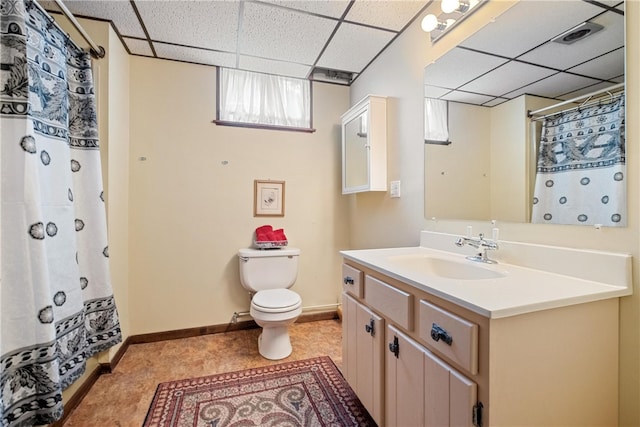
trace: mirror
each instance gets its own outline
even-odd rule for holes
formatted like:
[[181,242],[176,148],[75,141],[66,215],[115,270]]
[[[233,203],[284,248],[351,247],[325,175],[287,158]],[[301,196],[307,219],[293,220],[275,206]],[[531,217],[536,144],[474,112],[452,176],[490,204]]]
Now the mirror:
[[[589,2],[580,0],[560,1],[519,1],[508,7],[491,22],[437,58],[424,69],[425,97],[448,100],[450,145],[425,144],[425,218],[530,222],[534,187],[540,122],[528,120],[528,113],[566,101],[575,100],[544,114],[557,112],[586,102],[590,94],[609,89],[624,82],[624,3],[620,1]],[[446,43],[446,34],[437,43]],[[464,31],[465,23],[456,28]],[[482,7],[489,8],[492,2]]]
[[345,140],[344,155],[345,156],[344,183],[345,188],[362,187],[368,185],[368,158],[367,147],[368,143],[367,134],[367,111],[364,112],[347,122],[344,126],[344,136]]
[[342,126],[342,194],[349,194],[374,191],[387,191],[386,158],[387,149],[386,144],[387,126],[386,97],[368,95],[357,103],[341,116]]

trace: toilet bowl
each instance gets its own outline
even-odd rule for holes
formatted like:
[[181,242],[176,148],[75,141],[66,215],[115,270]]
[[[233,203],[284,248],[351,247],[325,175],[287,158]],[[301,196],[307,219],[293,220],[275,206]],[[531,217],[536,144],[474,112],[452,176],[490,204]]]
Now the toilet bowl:
[[295,282],[297,275],[299,249],[288,248],[270,250],[242,249],[238,252],[241,285],[252,294],[250,309],[250,315],[262,330],[258,340],[258,351],[264,357],[271,360],[279,360],[287,357],[293,352],[287,327],[296,321],[302,310],[302,302],[300,296],[295,292],[289,289]]
[[262,332],[258,339],[259,354],[268,359],[277,360],[290,356],[292,350],[288,329],[289,325],[295,322],[302,310],[302,302],[300,296],[296,293],[287,289],[274,289],[261,291],[255,294],[251,303],[250,314],[256,323],[262,328]]

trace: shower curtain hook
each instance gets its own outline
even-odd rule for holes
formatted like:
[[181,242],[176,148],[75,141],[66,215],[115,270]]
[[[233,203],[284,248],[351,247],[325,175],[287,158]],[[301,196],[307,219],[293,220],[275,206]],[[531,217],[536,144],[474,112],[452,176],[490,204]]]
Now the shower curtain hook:
[[592,95],[588,97],[584,102],[580,104],[579,109],[584,106],[584,105],[590,101],[593,96],[594,95]]

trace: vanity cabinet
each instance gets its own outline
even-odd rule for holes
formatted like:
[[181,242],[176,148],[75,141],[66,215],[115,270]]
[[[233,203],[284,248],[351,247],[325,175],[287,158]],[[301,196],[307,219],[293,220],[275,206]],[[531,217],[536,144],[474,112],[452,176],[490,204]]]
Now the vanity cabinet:
[[472,427],[474,411],[477,403],[477,386],[474,382],[458,372],[441,359],[413,340],[392,325],[388,325],[386,337],[391,354],[386,356],[386,427],[421,426],[447,426]]
[[[618,299],[614,298],[556,307],[497,318],[491,318],[401,279],[399,275],[387,275],[371,267],[346,258],[343,265],[343,274],[357,272],[361,293],[343,293],[343,368],[347,379],[363,402],[373,415],[379,426],[504,426],[525,425],[546,426],[569,425],[612,426],[618,424]],[[366,332],[368,322],[375,322],[376,338],[370,336],[363,342],[357,336]],[[368,380],[358,380],[360,366],[368,376]],[[383,334],[384,342],[377,341]]]
[[384,319],[376,314],[347,294],[343,292],[343,369],[345,377],[365,407],[379,426],[384,425],[383,389],[384,385],[383,354],[385,343],[384,338],[385,324]]
[[370,95],[360,101],[342,115],[342,194],[347,194],[370,191],[387,191],[387,103],[385,97]]

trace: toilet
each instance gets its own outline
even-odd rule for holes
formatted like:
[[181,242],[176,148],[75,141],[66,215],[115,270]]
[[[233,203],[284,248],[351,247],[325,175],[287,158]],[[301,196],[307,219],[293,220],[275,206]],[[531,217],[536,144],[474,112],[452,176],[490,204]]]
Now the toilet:
[[250,314],[256,323],[262,328],[262,332],[258,339],[259,354],[268,359],[277,360],[290,356],[292,349],[288,329],[289,325],[295,322],[302,310],[302,304],[301,297],[295,292],[288,289],[296,282],[300,250],[295,248],[285,248],[266,250],[247,248],[238,251],[240,279],[242,286],[252,294]]

